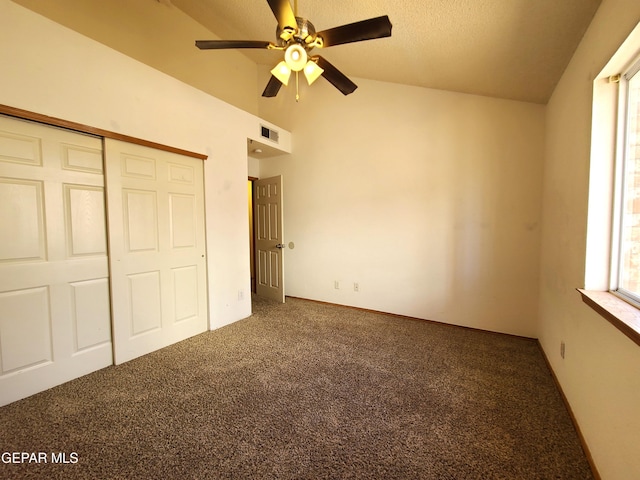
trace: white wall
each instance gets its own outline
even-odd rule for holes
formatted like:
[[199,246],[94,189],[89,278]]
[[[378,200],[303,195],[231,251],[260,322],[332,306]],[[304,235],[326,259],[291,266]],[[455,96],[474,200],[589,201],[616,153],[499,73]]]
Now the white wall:
[[[546,109],[546,145],[544,173],[542,254],[541,265],[539,338],[573,411],[598,469],[603,479],[621,479],[640,478],[640,347],[584,304],[575,289],[585,285],[585,249],[591,139],[591,116],[593,81],[640,19],[640,3],[636,0],[604,0],[557,87]],[[566,343],[566,355],[564,361],[560,356],[560,341]],[[594,181],[607,181],[596,177]]]
[[110,0],[106,1],[68,0],[45,1],[39,0],[11,0],[37,12],[58,23],[121,52],[128,56],[159,70],[252,114],[257,114],[257,98],[253,93],[256,88],[256,64],[239,50],[202,51],[195,47],[194,40],[220,38],[168,1],[144,0]]
[[260,159],[258,159],[253,157],[249,157],[247,158],[248,166],[248,174],[250,177],[259,178],[260,176]]
[[[0,103],[11,106],[167,145],[208,155],[205,165],[205,182],[210,322],[212,329],[248,316],[251,311],[246,182],[247,174],[246,138],[259,136],[260,119],[234,107],[6,0],[0,0],[0,63],[3,67],[0,77]],[[290,133],[281,130],[281,144],[290,145]],[[240,301],[238,291],[244,291],[244,298]]]
[[[294,141],[292,156],[261,160],[260,175],[283,174],[285,244],[293,240],[296,249],[285,249],[285,294],[532,337],[537,335],[538,279],[542,164],[544,144],[544,106],[358,79],[359,89],[347,98],[321,78],[311,88],[301,85],[301,102],[293,100],[294,88],[282,89],[277,99],[261,99],[259,114],[291,129]],[[359,283],[360,292],[353,291],[353,282]],[[334,289],[334,281],[340,281],[341,289]]]

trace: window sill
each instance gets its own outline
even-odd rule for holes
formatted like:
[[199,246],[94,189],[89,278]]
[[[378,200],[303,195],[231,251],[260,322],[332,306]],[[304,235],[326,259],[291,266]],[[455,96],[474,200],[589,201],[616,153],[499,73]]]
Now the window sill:
[[640,346],[640,310],[611,293],[606,291],[595,291],[591,290],[577,289],[581,295],[583,301],[636,343]]

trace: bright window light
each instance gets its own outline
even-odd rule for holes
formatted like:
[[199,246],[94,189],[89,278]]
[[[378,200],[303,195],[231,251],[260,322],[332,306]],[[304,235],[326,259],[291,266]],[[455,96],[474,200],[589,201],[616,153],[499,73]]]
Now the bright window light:
[[619,128],[620,139],[618,144],[624,146],[619,159],[620,163],[617,188],[618,222],[618,227],[614,229],[614,256],[612,282],[612,290],[640,306],[640,72],[640,60],[621,77],[620,93],[621,99],[620,103],[621,109]]

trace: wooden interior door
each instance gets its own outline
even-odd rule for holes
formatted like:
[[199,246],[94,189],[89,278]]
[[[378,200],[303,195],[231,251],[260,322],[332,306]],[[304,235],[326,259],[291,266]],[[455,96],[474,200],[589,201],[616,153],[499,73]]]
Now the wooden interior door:
[[283,213],[282,176],[267,178],[254,181],[254,200],[255,204],[254,213],[256,261],[256,291],[258,295],[277,300],[284,303],[285,299],[284,280],[284,266]]
[[0,118],[0,406],[9,403],[112,364],[111,321],[110,314],[102,142],[100,138],[1,116]]
[[111,276],[115,364],[121,363],[203,332],[207,329],[207,311],[203,168],[202,160],[137,145],[105,139]]

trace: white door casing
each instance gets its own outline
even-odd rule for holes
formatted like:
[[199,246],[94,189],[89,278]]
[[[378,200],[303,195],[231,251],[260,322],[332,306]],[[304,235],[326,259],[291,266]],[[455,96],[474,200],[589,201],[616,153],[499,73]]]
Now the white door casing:
[[285,303],[284,281],[284,266],[283,213],[282,176],[273,177],[254,181],[254,228],[256,256],[256,294]]
[[206,268],[205,247],[203,166],[202,160],[109,139],[105,139],[111,281],[115,364],[119,364],[205,331],[207,327]]
[[112,364],[112,354],[105,213],[102,139],[65,130],[0,116],[0,406],[9,403]]

